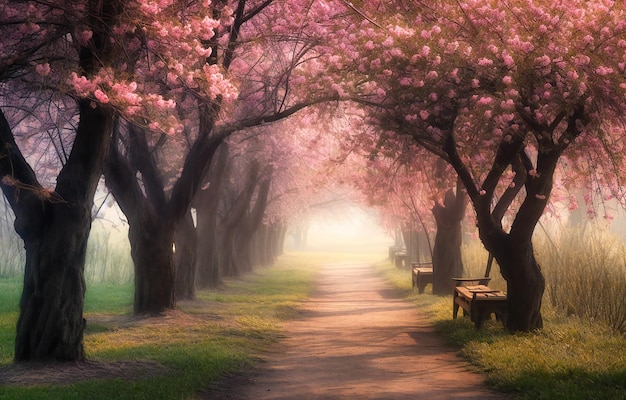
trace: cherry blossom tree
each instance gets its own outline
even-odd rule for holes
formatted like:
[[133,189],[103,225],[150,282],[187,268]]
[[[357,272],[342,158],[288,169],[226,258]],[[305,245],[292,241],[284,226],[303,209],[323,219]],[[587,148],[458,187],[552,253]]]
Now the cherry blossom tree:
[[[15,229],[24,242],[26,257],[24,283],[17,326],[15,361],[48,360],[84,361],[83,334],[85,323],[82,315],[85,289],[84,272],[85,251],[91,223],[91,210],[96,189],[100,177],[113,119],[112,109],[72,89],[71,81],[74,74],[90,77],[113,65],[115,49],[110,40],[111,28],[123,9],[123,4],[117,1],[53,2],[47,3],[2,1],[0,5],[0,28],[3,38],[0,54],[1,87],[2,98],[0,117],[0,163],[1,187],[15,215]],[[68,124],[58,128],[74,132],[74,139],[63,166],[58,173],[54,190],[43,187],[15,140],[15,132],[24,130],[45,131],[55,108],[61,113],[69,114]],[[17,107],[19,95],[27,107]],[[46,99],[48,106],[42,105],[41,99]]]
[[412,261],[431,261],[433,265],[433,294],[449,295],[454,286],[453,277],[462,277],[464,269],[461,254],[461,245],[463,233],[461,223],[466,215],[467,198],[461,185],[456,187],[453,177],[457,174],[423,149],[407,146],[402,150],[392,147],[387,142],[385,151],[390,156],[384,158],[369,156],[365,168],[353,168],[356,174],[353,180],[360,191],[366,196],[367,204],[380,210],[385,225],[390,232],[401,227],[407,251]]
[[[423,5],[396,3],[392,5],[364,4],[363,14],[371,18],[357,20],[338,31],[329,45],[340,48],[339,52],[329,51],[330,66],[338,73],[342,72],[341,91],[359,94],[359,102],[370,106],[372,123],[388,136],[405,135],[452,166],[461,180],[475,212],[481,241],[498,262],[508,287],[509,311],[506,326],[509,331],[530,331],[542,327],[541,305],[545,282],[533,252],[532,233],[550,198],[556,169],[564,164],[577,166],[566,171],[573,179],[583,179],[590,174],[574,177],[577,168],[589,171],[589,166],[597,162],[593,176],[597,178],[586,187],[592,189],[601,182],[624,200],[616,183],[621,181],[623,131],[620,123],[624,110],[624,56],[625,40],[624,4],[608,1],[537,2],[522,0],[497,2],[474,0]],[[516,197],[520,199],[510,227],[503,226],[502,219]],[[355,71],[348,77],[345,70]]]
[[[287,13],[315,18],[324,18],[313,2],[241,1],[200,2],[144,2],[136,11],[141,23],[131,18],[121,29],[136,61],[129,69],[136,77],[146,80],[138,86],[157,86],[164,95],[141,108],[143,115],[136,113],[121,124],[110,151],[105,174],[108,185],[129,220],[129,234],[135,268],[136,284],[134,309],[136,313],[156,313],[175,306],[173,254],[171,250],[175,232],[181,220],[189,211],[206,171],[221,144],[235,132],[284,118],[309,105],[329,98],[326,92],[317,93],[295,83],[306,82],[307,76],[302,71],[312,45],[306,37],[297,38],[307,20],[298,18],[283,19]],[[157,159],[173,141],[167,138],[167,134],[184,135],[186,144],[181,148],[180,170],[170,185],[166,184],[162,167]],[[168,112],[167,118],[157,116],[148,106]],[[103,93],[111,100],[115,93]]]

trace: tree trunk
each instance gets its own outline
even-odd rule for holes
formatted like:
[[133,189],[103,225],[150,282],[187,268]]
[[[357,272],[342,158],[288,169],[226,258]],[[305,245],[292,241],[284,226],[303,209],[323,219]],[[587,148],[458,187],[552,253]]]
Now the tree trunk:
[[[166,205],[165,195],[162,188],[161,179],[153,163],[152,156],[148,149],[145,131],[130,125],[128,127],[129,147],[127,157],[122,156],[119,147],[120,125],[114,131],[114,139],[108,154],[105,170],[106,183],[121,209],[128,219],[131,254],[134,263],[135,281],[134,314],[156,314],[175,307],[174,287],[175,289],[173,251],[175,222],[165,214]],[[141,172],[142,184],[135,178]]]
[[235,239],[236,235],[235,228],[224,229],[221,234],[220,241],[221,243],[219,251],[219,264],[221,277],[236,277],[240,276],[240,270],[237,263],[238,259],[236,254],[238,250],[238,246]]
[[181,221],[176,229],[175,238],[175,264],[176,268],[175,281],[175,296],[177,300],[186,299],[195,299],[196,275],[196,265],[198,242],[196,228],[192,219],[191,209]]
[[47,360],[68,361],[84,361],[83,334],[85,323],[83,316],[84,296],[85,292],[84,267],[87,241],[91,224],[91,216],[87,209],[82,207],[71,207],[61,203],[48,208],[40,232],[25,239],[26,263],[23,289],[20,304],[20,315],[18,319],[14,361],[43,361]]
[[[103,162],[110,139],[113,116],[111,110],[88,99],[80,99],[77,103],[79,119],[75,137],[69,157],[57,177],[55,193],[41,187],[34,173],[17,147],[9,124],[2,113],[0,120],[0,176],[13,178],[14,184],[0,184],[15,214],[15,230],[23,239],[26,252],[26,263],[19,315],[16,330],[15,361],[45,361],[49,360],[84,361],[83,334],[85,323],[83,312],[85,287],[84,268],[87,241],[91,225],[91,211],[97,186],[102,173]],[[76,22],[94,32],[87,46],[78,48],[77,53],[68,57],[76,57],[80,68],[89,77],[111,61],[114,52],[109,35],[117,17],[123,12],[123,3],[118,1],[99,2],[91,1],[86,3],[86,20]]]
[[197,215],[197,233],[199,246],[197,252],[197,285],[202,288],[219,284],[221,280],[221,271],[219,266],[217,225],[218,217],[218,210],[224,182],[228,175],[228,162],[229,152],[228,145],[225,141],[220,146],[207,174],[206,182],[207,186],[200,190],[194,199]]
[[143,215],[144,223],[129,223],[129,238],[131,246],[131,253],[135,268],[134,314],[158,314],[167,309],[173,309],[176,303],[174,285],[174,264],[172,246],[174,242],[174,230],[165,226],[154,220],[148,221]]
[[542,299],[545,288],[545,280],[535,257],[531,240],[519,241],[513,240],[509,237],[501,237],[497,245],[499,250],[494,252],[494,257],[500,266],[501,272],[507,283],[508,315],[505,325],[508,332],[526,332],[543,328],[543,323],[541,312]]
[[270,250],[272,257],[272,263],[279,256],[284,253],[285,239],[287,232],[287,228],[284,223],[280,222],[275,222],[270,225],[270,238],[269,242]]
[[445,194],[444,205],[437,203],[432,210],[434,216],[437,224],[437,229],[433,252],[433,294],[440,295],[448,295],[454,292],[454,288],[455,284],[451,278],[463,276],[463,267],[461,251],[462,231],[462,227],[461,223],[463,219],[467,202],[467,196],[465,196],[463,190],[457,189],[457,195],[451,189]]
[[[53,360],[66,361],[83,361],[85,357],[83,346],[83,333],[85,325],[83,314],[85,288],[84,269],[87,242],[91,225],[91,210],[96,189],[102,170],[103,160],[109,140],[112,117],[110,112],[100,107],[92,107],[90,101],[82,100],[79,104],[80,121],[70,157],[59,174],[55,193],[40,187],[33,172],[22,156],[13,140],[9,124],[0,112],[0,145],[5,151],[0,157],[0,171],[13,178],[16,183],[2,188],[15,213],[15,229],[23,240],[26,252],[26,263],[17,329],[14,358],[16,362]],[[22,190],[19,186],[28,184],[28,188]]]
[[218,243],[219,243],[217,227],[217,209],[207,207],[206,203],[199,201],[197,203],[197,238],[198,242],[197,255],[197,285],[201,288],[218,285],[222,279],[218,256]]

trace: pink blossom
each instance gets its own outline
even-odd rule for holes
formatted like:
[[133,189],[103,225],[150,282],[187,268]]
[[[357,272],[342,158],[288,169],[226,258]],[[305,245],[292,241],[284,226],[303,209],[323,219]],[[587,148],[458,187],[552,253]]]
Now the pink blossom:
[[77,76],[76,72],[72,72],[69,77],[67,82],[79,96],[86,96],[96,88],[94,83],[92,82],[84,76]]
[[482,97],[478,100],[477,104],[482,105],[487,105],[489,104],[494,100],[490,97]]
[[429,112],[426,110],[421,110],[420,113],[419,113],[422,120],[427,120],[429,116]]
[[578,55],[572,58],[575,65],[580,66],[584,66],[589,64],[590,60],[590,59],[588,56],[584,55]]
[[511,56],[507,54],[503,54],[503,61],[506,66],[510,68],[514,65],[514,61],[512,57]]
[[504,110],[514,110],[515,108],[514,101],[511,99],[507,99],[506,101],[502,101],[500,105],[500,107]]
[[429,79],[434,79],[438,78],[438,74],[437,71],[431,70],[433,71],[429,71],[427,75],[425,76]]
[[171,85],[175,84],[177,82],[178,78],[179,77],[175,74],[171,72],[168,72],[167,75],[167,83]]
[[579,78],[579,77],[578,73],[574,70],[571,70],[567,72],[567,75],[568,79],[575,80]]
[[7,175],[5,175],[4,177],[3,175],[1,182],[6,186],[15,186],[19,181],[11,176]]
[[341,96],[345,95],[345,92],[341,85],[336,83],[334,83],[331,85],[331,89],[335,91],[339,96]]
[[84,30],[80,32],[78,32],[77,37],[78,40],[81,45],[86,45],[93,35],[93,32],[90,30]]
[[512,84],[513,80],[511,76],[505,76],[502,80],[504,84],[508,85]]
[[489,66],[493,65],[493,60],[483,57],[478,60],[478,65],[483,66]]
[[49,63],[46,63],[42,64],[37,64],[35,68],[37,74],[41,76],[47,76],[49,75],[51,71],[50,65]]
[[609,67],[601,66],[596,69],[596,73],[599,75],[604,76],[611,74],[614,72],[613,68]]
[[399,80],[399,84],[402,86],[411,86],[412,84],[412,80],[410,78],[406,77],[403,77]]
[[97,100],[101,103],[105,104],[109,102],[109,98],[108,97],[102,90],[98,89],[94,91],[94,95]]
[[17,30],[21,33],[28,34],[28,35],[36,33],[40,31],[41,30],[41,26],[37,24],[32,22],[27,22],[29,23],[20,24]]
[[540,57],[536,57],[534,61],[538,66],[545,67],[549,66],[551,62],[551,58],[546,55],[544,55]]

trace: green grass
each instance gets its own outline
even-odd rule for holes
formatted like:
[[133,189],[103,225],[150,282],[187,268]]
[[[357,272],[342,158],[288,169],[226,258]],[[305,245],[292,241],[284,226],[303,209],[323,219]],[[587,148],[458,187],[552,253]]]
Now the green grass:
[[544,329],[538,333],[510,335],[505,333],[500,322],[488,320],[479,332],[467,318],[452,319],[452,296],[432,296],[428,285],[425,294],[419,295],[412,292],[410,272],[397,269],[387,261],[377,264],[378,270],[427,316],[439,332],[447,339],[448,343],[457,347],[460,355],[467,359],[476,369],[485,375],[488,385],[517,399],[561,399],[565,400],[602,399],[626,399],[626,337],[607,326],[597,322],[583,321],[579,318],[566,316],[548,306],[544,306]]
[[[30,387],[0,387],[0,399],[191,399],[219,377],[227,373],[240,372],[248,368],[256,361],[263,350],[280,338],[280,327],[285,320],[294,316],[298,307],[309,295],[320,258],[304,259],[300,256],[283,256],[275,266],[260,270],[241,279],[228,280],[221,288],[199,292],[196,300],[180,303],[179,308],[159,317],[139,319],[129,315],[132,305],[132,287],[128,285],[92,284],[88,289],[85,303],[85,316],[88,322],[85,334],[85,348],[90,361],[99,363],[120,362],[144,362],[146,366],[160,365],[166,370],[166,374],[137,374],[128,379],[96,379],[65,385],[46,385]],[[0,367],[9,365],[12,359],[19,292],[19,280],[0,280]]]
[[[331,261],[324,254],[292,253],[281,258],[275,266],[257,271],[240,279],[229,280],[220,288],[199,292],[196,301],[179,303],[179,309],[158,318],[137,319],[131,316],[133,285],[89,284],[84,312],[88,321],[84,345],[90,360],[100,363],[134,361],[165,367],[167,374],[149,375],[136,374],[130,379],[93,379],[80,383],[22,388],[0,386],[0,399],[191,399],[223,374],[241,372],[250,367],[267,348],[281,337],[280,329],[284,321],[295,316],[300,304],[309,295],[316,273],[315,266]],[[545,328],[540,333],[507,335],[498,321],[487,321],[481,332],[466,318],[451,319],[451,298],[429,295],[412,293],[410,273],[393,267],[387,262],[378,262],[378,270],[431,320],[436,329],[479,371],[485,374],[488,385],[517,399],[626,399],[626,337],[598,322],[593,323],[565,313],[544,303]],[[0,279],[0,367],[10,364],[12,359],[21,279]],[[362,260],[364,253],[343,255],[342,260]],[[476,254],[477,268],[481,268],[483,254]],[[332,261],[338,261],[337,254],[332,254]]]
[[14,278],[0,279],[0,364],[6,364],[11,362],[14,353],[15,327],[18,318],[19,302],[19,297],[21,293],[22,280]]

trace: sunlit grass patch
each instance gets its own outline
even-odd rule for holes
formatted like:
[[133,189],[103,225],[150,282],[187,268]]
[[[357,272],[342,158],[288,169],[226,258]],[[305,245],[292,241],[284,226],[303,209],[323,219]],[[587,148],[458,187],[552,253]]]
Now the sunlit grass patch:
[[501,390],[518,394],[519,399],[615,399],[624,398],[626,391],[626,345],[623,337],[616,336],[611,332],[597,327],[574,324],[547,327],[538,333],[522,334],[504,336],[495,341],[486,342],[480,337],[476,340],[468,342],[461,353],[488,372],[488,383]]
[[115,284],[101,283],[103,284],[88,284],[87,290],[85,296],[85,304],[84,313],[97,312],[102,313],[125,314],[132,311],[133,303],[133,294],[134,288],[132,284],[117,285]]
[[[45,390],[40,387],[0,387],[0,398],[18,399],[22,398],[35,399],[191,399],[220,375],[244,370],[259,358],[264,350],[280,338],[280,330],[286,319],[292,318],[311,291],[317,272],[315,260],[285,255],[273,267],[260,269],[240,279],[230,279],[217,289],[199,291],[197,300],[179,302],[179,308],[157,317],[136,317],[131,315],[133,287],[128,285],[91,284],[88,289],[85,310],[87,325],[84,342],[89,361],[97,363],[136,363],[146,366],[146,373],[139,368],[123,377],[95,379],[77,383],[46,385]],[[15,337],[15,322],[18,310],[0,312],[0,366],[10,365]],[[15,292],[10,296],[16,308]]]
[[501,322],[494,320],[486,321],[481,330],[477,330],[469,318],[462,317],[452,320],[452,296],[433,296],[428,292],[422,295],[411,293],[411,275],[392,266],[390,262],[384,261],[377,265],[378,270],[393,284],[403,290],[407,299],[413,301],[422,314],[428,317],[436,330],[442,333],[448,343],[459,348],[459,353],[486,376],[487,383],[497,390],[508,393],[518,399],[626,399],[626,337],[599,321],[583,321],[579,318],[565,315],[562,311],[545,304],[543,310],[545,329],[534,333],[509,335],[505,332]]

